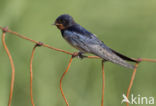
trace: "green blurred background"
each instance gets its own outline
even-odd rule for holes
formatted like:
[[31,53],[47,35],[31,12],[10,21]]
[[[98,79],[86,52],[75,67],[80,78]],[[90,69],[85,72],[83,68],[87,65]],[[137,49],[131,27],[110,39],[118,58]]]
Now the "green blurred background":
[[[51,25],[57,17],[61,14],[67,13],[73,16],[76,21],[91,32],[94,33],[110,47],[130,57],[139,58],[139,57],[156,58],[156,1],[154,0],[63,0],[0,0],[0,26],[9,26],[9,28],[34,40],[41,41],[54,47],[63,49],[72,52],[77,51],[65,42],[57,28],[52,26]],[[65,54],[42,47],[36,49],[33,64],[33,73],[34,77],[33,82],[33,93],[36,106],[66,106],[59,90],[59,81],[67,66],[70,56]],[[91,59],[74,59],[72,65],[63,81],[63,89],[70,105],[71,106],[100,106],[101,98],[102,79],[101,64],[101,60]],[[14,60],[16,71],[15,82],[12,106],[31,106],[29,91],[29,81],[30,77],[29,68],[30,55],[34,44],[19,38],[11,34],[7,34],[6,41]],[[105,69],[106,83],[104,104],[107,106],[125,106],[126,104],[121,104],[122,94],[126,93],[130,80],[133,71],[111,63],[105,63]],[[152,63],[144,62],[139,65],[131,92],[136,96],[139,94],[144,97],[156,97],[156,64]],[[7,106],[9,94],[11,74],[11,67],[7,56],[1,42],[0,44],[0,106]],[[135,106],[148,106],[145,104]]]

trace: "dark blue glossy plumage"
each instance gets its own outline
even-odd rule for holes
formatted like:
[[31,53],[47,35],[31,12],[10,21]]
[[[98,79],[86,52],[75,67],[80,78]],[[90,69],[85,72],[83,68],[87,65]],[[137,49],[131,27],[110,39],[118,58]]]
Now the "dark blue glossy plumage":
[[[121,54],[113,50],[108,47],[93,34],[75,22],[71,17],[72,16],[66,15],[61,15],[63,16],[59,16],[59,18],[57,18],[56,22],[58,26],[57,26],[60,30],[64,39],[71,45],[76,48],[80,50],[81,52],[86,53],[91,53],[100,57],[107,61],[109,61],[123,66],[129,68],[133,69],[134,67],[134,66],[130,64],[125,61],[126,60],[134,62],[136,62],[136,61]],[[67,16],[71,18],[68,20]],[[65,26],[67,27],[62,27]],[[65,17],[67,18],[64,18]],[[64,26],[61,26],[62,25]]]

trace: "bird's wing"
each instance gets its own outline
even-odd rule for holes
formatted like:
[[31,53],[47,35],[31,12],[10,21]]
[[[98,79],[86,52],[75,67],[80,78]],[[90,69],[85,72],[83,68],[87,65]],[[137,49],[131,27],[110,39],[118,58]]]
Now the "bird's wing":
[[134,59],[133,59],[121,54],[121,53],[116,52],[116,51],[111,49],[111,51],[117,55],[121,58],[130,62],[134,62],[137,63],[138,61]]
[[89,49],[87,45],[87,42],[85,42],[86,38],[89,38],[86,36],[84,36],[80,33],[73,31],[69,30],[65,30],[63,33],[63,36],[66,41],[71,45],[77,49],[78,49],[82,52],[89,52]]
[[123,57],[125,57],[120,54],[120,57],[119,55],[118,57],[119,53],[117,55],[117,51],[116,53],[114,52],[101,41],[97,38],[94,36],[93,37],[91,41],[90,39],[90,42],[88,46],[90,47],[87,47],[91,50],[90,52],[104,59],[105,60],[107,60],[120,65],[131,69],[134,69],[134,66],[128,63],[123,59],[121,58]]
[[101,41],[93,34],[89,32],[84,28],[80,26],[75,26],[70,29],[70,28],[64,32],[64,37],[71,45],[80,50],[83,51],[90,53],[91,53],[100,57],[104,59],[105,60],[110,61],[114,63],[118,64],[131,69],[134,69],[134,66],[130,64],[128,64],[124,59],[123,60],[121,56],[122,55],[118,56],[119,52],[118,54],[114,52]]

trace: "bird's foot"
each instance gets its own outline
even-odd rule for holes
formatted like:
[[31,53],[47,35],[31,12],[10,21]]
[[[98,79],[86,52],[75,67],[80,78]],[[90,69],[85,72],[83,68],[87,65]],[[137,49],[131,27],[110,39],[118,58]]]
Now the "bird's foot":
[[72,56],[75,57],[77,57],[82,59],[88,56],[83,55],[83,53],[81,52],[74,52]]
[[83,55],[83,53],[82,52],[78,52],[78,57],[82,59],[86,57],[88,56]]

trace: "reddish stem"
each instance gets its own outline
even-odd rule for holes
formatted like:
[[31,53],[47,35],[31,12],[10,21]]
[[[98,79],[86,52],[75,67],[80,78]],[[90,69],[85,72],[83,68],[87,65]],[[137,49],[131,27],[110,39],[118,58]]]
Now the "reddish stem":
[[13,93],[14,84],[15,76],[15,69],[12,57],[10,52],[9,51],[9,50],[5,42],[5,32],[3,32],[2,37],[2,42],[6,52],[9,58],[12,70],[11,79],[10,92],[8,104],[8,106],[11,106],[12,99]]
[[105,80],[104,67],[104,62],[102,60],[102,95],[101,106],[104,106],[104,92],[105,84]]
[[33,48],[30,60],[30,92],[31,102],[32,106],[35,106],[33,99],[33,95],[32,86],[33,75],[32,68],[32,64],[35,51],[35,50],[37,46],[36,44]]
[[[133,84],[134,79],[136,74],[136,70],[139,63],[137,63],[136,62],[135,67],[133,71],[131,79],[127,92],[127,98],[128,98]],[[127,104],[126,102],[127,106],[129,106],[129,105],[128,101]]]
[[63,74],[60,80],[60,87],[61,93],[64,99],[67,106],[69,106],[69,104],[63,92],[62,87],[62,81],[65,75],[68,71],[72,62],[73,56],[72,56],[70,60],[66,70]]

